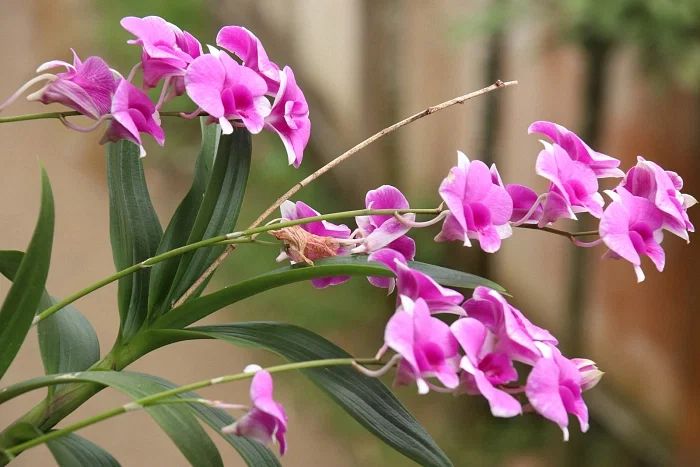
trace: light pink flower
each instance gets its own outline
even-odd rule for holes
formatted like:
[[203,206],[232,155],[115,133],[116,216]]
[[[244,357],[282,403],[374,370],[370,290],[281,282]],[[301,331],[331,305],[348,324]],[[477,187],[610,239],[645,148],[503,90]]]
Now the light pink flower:
[[460,387],[468,394],[482,394],[488,401],[493,415],[499,417],[511,417],[522,413],[521,404],[511,395],[502,390],[496,388],[495,386],[517,381],[518,375],[512,361],[506,354],[495,352],[495,346],[496,336],[492,333],[480,322],[473,318],[461,318],[453,323],[450,328],[465,353],[460,362],[460,366],[463,370]]
[[20,95],[33,85],[40,82],[45,82],[44,87],[28,96],[27,99],[32,101],[37,100],[45,104],[60,103],[81,113],[93,119],[98,120],[110,111],[112,100],[117,84],[114,74],[105,61],[98,57],[90,57],[82,62],[73,49],[73,64],[58,60],[49,61],[41,65],[36,71],[40,73],[56,67],[65,67],[66,71],[54,75],[48,73],[35,77],[24,85],[6,102],[0,106],[0,111],[16,100]]
[[385,344],[401,356],[398,367],[394,386],[401,386],[411,384],[414,380],[417,384],[419,393],[424,394],[429,392],[430,385],[424,379],[435,377],[448,389],[455,389],[459,383],[457,372],[460,358],[458,352],[459,346],[448,325],[438,319],[431,316],[427,305],[422,298],[414,302],[409,297],[402,297],[403,311],[399,311],[393,315],[386,326],[385,335]]
[[212,48],[210,54],[203,55],[197,58],[189,65],[185,78],[185,84],[188,95],[201,109],[209,113],[211,122],[217,121],[221,125],[223,134],[229,134],[233,132],[233,127],[229,119],[241,119],[246,128],[253,134],[259,133],[263,129],[264,119],[270,112],[270,103],[265,96],[267,86],[264,80],[255,72],[238,64],[225,52]]
[[[298,225],[303,229],[312,234],[324,237],[331,237],[339,239],[348,239],[351,234],[351,230],[344,224],[338,225],[324,220]],[[294,220],[318,216],[320,213],[301,201],[294,203],[290,201],[286,201],[280,206],[281,216],[285,219],[290,220]],[[348,280],[349,276],[316,278],[311,280],[312,285],[317,288],[324,288],[342,283]],[[341,247],[338,251],[338,255],[345,255],[349,254],[349,247]],[[278,258],[278,262],[289,258],[284,252]],[[309,260],[318,259],[310,255]]]
[[121,26],[136,36],[137,40],[129,40],[128,43],[142,46],[143,87],[147,90],[157,86],[161,79],[171,77],[171,92],[168,99],[181,95],[185,92],[184,78],[187,68],[191,62],[202,54],[201,44],[192,35],[185,31],[157,16],[149,16],[144,18],[132,17],[126,17],[121,20]]
[[563,432],[565,441],[569,439],[568,422],[568,413],[574,414],[578,418],[582,433],[589,429],[587,407],[581,396],[582,390],[581,386],[582,382],[581,375],[575,364],[561,355],[555,348],[553,352],[551,358],[542,358],[538,360],[528,376],[525,391],[527,397],[532,407],[542,416],[558,424]]
[[[368,254],[387,247],[397,251],[403,255],[406,260],[413,260],[415,253],[415,242],[405,235],[411,228],[396,219],[392,214],[382,215],[358,216],[356,220],[359,230],[360,237],[364,239],[364,243],[351,251],[356,254]],[[395,187],[388,185],[384,185],[374,190],[370,190],[366,196],[366,208],[375,210],[386,209],[397,210],[410,208],[409,203],[403,194]],[[404,218],[410,221],[415,221],[415,214],[403,214]]]
[[666,171],[656,164],[639,156],[637,166],[630,169],[620,185],[632,194],[650,200],[663,214],[663,228],[689,242],[688,232],[694,232],[694,227],[688,218],[687,209],[697,202],[694,197],[680,193],[683,186],[683,180],[674,172]]
[[576,367],[581,375],[581,390],[586,391],[596,386],[602,378],[604,372],[600,371],[594,361],[587,359],[575,358],[570,360]]
[[550,138],[552,142],[560,146],[569,156],[571,160],[580,162],[592,169],[597,178],[614,177],[621,177],[625,175],[621,170],[617,168],[620,164],[619,160],[593,150],[579,137],[573,132],[560,125],[551,122],[543,121],[537,121],[530,125],[528,129],[528,134],[537,133],[542,134]]
[[275,132],[280,136],[287,152],[289,164],[298,168],[303,160],[303,152],[308,143],[310,136],[311,125],[309,117],[309,108],[303,93],[296,83],[295,77],[290,67],[285,67],[283,71],[279,72],[280,84],[271,111],[265,119],[265,128]]
[[544,207],[543,221],[552,222],[561,217],[576,218],[574,213],[587,212],[598,218],[602,217],[604,201],[602,197],[598,192],[598,183],[595,172],[587,165],[581,162],[573,160],[559,144],[550,145],[546,142],[545,149],[540,152],[536,164],[536,173],[551,181]]
[[226,26],[219,31],[216,41],[217,45],[226,49],[235,54],[238,58],[242,60],[243,65],[259,73],[265,80],[268,86],[268,92],[274,94],[278,91],[281,82],[280,69],[276,64],[269,59],[259,39],[251,32],[244,27],[236,26]]
[[513,234],[509,222],[513,212],[513,202],[507,191],[501,186],[493,181],[488,167],[481,161],[470,162],[464,153],[458,152],[458,166],[452,168],[448,176],[443,181],[439,190],[440,194],[450,211],[435,241],[446,241],[459,240],[464,242],[465,246],[471,246],[470,239],[477,239],[485,252],[493,253],[500,248],[501,240]]
[[287,429],[287,417],[284,407],[273,399],[273,381],[269,372],[260,369],[254,376],[251,384],[250,395],[254,407],[246,414],[231,425],[222,428],[223,433],[246,437],[267,445],[278,441],[280,448],[280,455],[284,455],[287,449],[285,436]]
[[556,346],[558,341],[546,330],[534,325],[518,310],[508,303],[504,297],[496,291],[486,287],[480,286],[475,289],[472,298],[468,300],[462,305],[468,316],[481,322],[495,337],[494,352],[506,354],[509,358],[526,364],[533,365],[542,357],[542,346],[550,344]]
[[154,105],[147,95],[126,80],[121,80],[114,95],[111,108],[112,121],[101,141],[103,143],[110,141],[116,142],[122,139],[126,139],[140,145],[141,157],[146,155],[141,138],[140,133],[146,133],[151,135],[159,145],[163,146],[165,136],[160,124],[159,115]]
[[375,278],[391,280],[388,284],[383,283],[370,279],[374,286],[389,288],[390,294],[393,290],[395,280],[399,296],[405,296],[414,301],[423,299],[432,313],[451,313],[463,315],[465,311],[459,306],[464,300],[463,295],[456,291],[443,287],[426,274],[410,268],[406,263],[405,256],[393,249],[386,248],[371,254],[367,260],[383,263],[395,273],[397,279],[389,278]]
[[664,219],[663,212],[652,202],[645,198],[633,195],[624,188],[618,187],[615,193],[609,192],[614,200],[606,209],[600,222],[599,229],[601,239],[610,250],[604,257],[616,259],[622,258],[632,263],[639,282],[643,281],[645,277],[641,267],[641,260],[640,255],[648,255],[659,271],[663,270],[665,262],[665,253],[660,244],[663,237],[662,230]]

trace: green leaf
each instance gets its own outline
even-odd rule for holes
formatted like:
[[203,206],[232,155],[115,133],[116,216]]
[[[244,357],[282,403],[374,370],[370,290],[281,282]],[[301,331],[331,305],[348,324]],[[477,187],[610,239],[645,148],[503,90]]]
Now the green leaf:
[[[46,374],[81,371],[86,370],[99,360],[100,350],[97,335],[87,319],[75,307],[69,306],[43,320],[38,325],[38,336],[42,358]],[[7,250],[0,250],[0,274],[4,275],[8,280],[13,281],[20,263],[25,254],[21,251]],[[41,312],[58,302],[45,289],[42,294],[37,313]],[[51,387],[48,393],[52,394],[54,388]]]
[[[215,160],[203,199],[188,239],[187,244],[193,243],[233,231],[242,205],[251,163],[252,145],[251,135],[247,130],[238,128],[231,135],[221,135]],[[198,250],[182,255],[177,272],[165,304],[165,312],[172,302],[180,298],[194,283],[225,249],[224,245],[196,249]],[[204,287],[200,287],[195,297],[199,295]]]
[[[50,440],[46,444],[60,467],[120,467],[119,462],[110,454],[102,448],[88,440],[73,433],[71,433],[56,439]],[[20,422],[9,428],[5,433],[5,438],[14,445],[22,443],[43,435],[43,433],[31,424],[24,422]]]
[[[221,430],[223,427],[234,423],[236,419],[223,410],[197,403],[192,403],[188,404],[197,416],[199,418],[219,434],[232,446],[236,449],[247,465],[253,467],[280,466],[279,461],[273,452],[265,446],[259,443],[246,438],[222,433]],[[163,386],[164,389],[172,389],[178,386],[174,383],[152,375],[143,375],[156,381]],[[190,399],[196,399],[201,397],[196,393],[192,392],[187,392],[174,397]]]
[[[424,466],[452,466],[451,462],[423,428],[386,386],[379,379],[367,377],[350,367],[332,367],[302,370],[306,375],[343,409],[370,432],[407,457]],[[292,362],[337,358],[347,358],[352,356],[323,337],[301,327],[279,323],[250,322],[246,323],[189,328],[185,331],[199,336],[219,339],[239,345],[265,348]]]
[[[207,187],[218,146],[221,131],[219,125],[206,125],[206,117],[201,118],[202,136],[201,147],[195,165],[193,180],[191,188],[175,212],[165,232],[156,253],[161,254],[187,244],[188,239],[191,233]],[[149,290],[149,315],[157,314],[158,309],[167,310],[170,305],[167,301],[168,293],[172,285],[182,258],[178,256],[152,266]]]
[[[223,466],[220,455],[216,447],[194,416],[190,407],[184,405],[162,405],[149,407],[145,409],[168,435],[191,464],[196,467]],[[82,372],[43,376],[15,384],[0,391],[0,404],[20,395],[38,388],[62,384],[80,382],[94,383],[115,388],[125,393],[133,399],[139,399],[162,391],[163,387],[152,379],[150,375],[129,372],[99,371]]]
[[[281,268],[247,280],[188,302],[172,310],[154,323],[153,327],[176,329],[183,328],[211,314],[224,307],[249,297],[280,286],[321,277],[340,276],[393,276],[392,271],[381,263],[367,261],[366,257],[336,257],[316,260],[314,266],[298,264]],[[438,282],[455,287],[473,288],[482,284],[500,291],[504,290],[501,286],[485,279],[469,274],[423,263],[409,262],[409,265],[431,276]]]
[[120,467],[120,463],[109,453],[105,450],[92,442],[73,433],[50,441],[46,443],[49,449],[60,467]]
[[30,328],[44,290],[49,268],[52,246],[54,227],[54,203],[50,183],[45,169],[41,167],[42,186],[41,207],[37,223],[26,253],[16,270],[15,279],[0,310],[0,377],[1,379],[15,357]]
[[[155,254],[162,235],[162,229],[152,205],[145,179],[137,145],[125,140],[107,144],[107,176],[110,204],[110,233],[114,262],[117,270],[121,270],[147,259]],[[118,301],[120,316],[120,336],[129,339],[143,324],[147,316],[150,269],[146,268],[119,280],[118,293]]]

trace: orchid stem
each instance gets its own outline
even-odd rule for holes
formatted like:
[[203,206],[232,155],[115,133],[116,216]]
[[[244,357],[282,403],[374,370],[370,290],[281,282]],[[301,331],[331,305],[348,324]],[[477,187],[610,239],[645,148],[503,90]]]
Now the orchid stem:
[[122,270],[79,291],[60,301],[42,312],[35,317],[32,326],[36,324],[81,298],[117,280],[166,260],[199,248],[220,244],[226,244],[232,247],[238,244],[250,243],[279,248],[283,245],[274,242],[270,242],[249,238],[255,233],[318,221],[355,217],[361,215],[391,215],[396,213],[439,214],[439,209],[373,210],[369,209],[340,212],[283,222],[242,232],[236,232],[207,239],[177,248],[147,259],[141,262]]
[[[47,119],[57,119],[75,116],[83,116],[82,112],[74,111],[64,111],[62,112],[52,112],[29,114],[0,118],[0,124],[4,123],[8,123]],[[164,111],[159,113],[161,117],[177,117],[182,118],[180,114],[186,114],[186,111]],[[207,112],[201,112],[199,116],[208,116]]]
[[[254,376],[255,372],[244,372],[238,374],[219,377],[205,380],[154,394],[133,401],[120,407],[114,408],[61,429],[55,430],[43,435],[12,447],[5,449],[4,452],[14,456],[28,449],[69,434],[81,429],[121,414],[145,407],[161,404],[184,403],[204,403],[202,399],[168,399],[180,394],[220,384],[248,379]],[[267,368],[266,372],[273,373],[314,368],[360,364],[384,364],[372,358],[355,359],[351,358],[316,360],[279,365]]]
[[538,227],[537,225],[529,224],[524,224],[520,225],[514,225],[515,227],[534,230],[539,230],[547,232],[568,238],[573,241],[574,237],[589,236],[595,236],[599,235],[599,231],[593,231],[571,232],[566,231],[549,227]]

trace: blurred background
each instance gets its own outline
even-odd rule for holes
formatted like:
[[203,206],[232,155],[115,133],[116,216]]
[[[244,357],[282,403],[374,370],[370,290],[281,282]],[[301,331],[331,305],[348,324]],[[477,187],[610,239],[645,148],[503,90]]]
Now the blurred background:
[[[501,80],[519,80],[520,84],[423,119],[374,144],[297,196],[322,212],[363,207],[365,191],[391,183],[407,194],[414,208],[438,205],[437,187],[462,149],[472,158],[496,163],[505,182],[526,184],[541,192],[547,185],[533,173],[540,143],[526,129],[535,120],[553,120],[575,131],[597,150],[621,159],[625,170],[641,155],[683,175],[686,193],[700,195],[700,3],[696,0],[191,0],[123,0],[115,2],[80,0],[5,0],[0,3],[0,101],[32,76],[37,65],[52,59],[70,60],[70,46],[83,57],[97,53],[125,74],[139,58],[139,48],[125,44],[130,37],[118,24],[123,16],[160,15],[212,45],[219,27],[235,23],[255,31],[275,63],[291,65],[310,103],[313,132],[302,169],[288,168],[281,141],[268,135],[256,136],[253,170],[240,223],[244,226],[290,186],[340,153],[389,124],[432,105]],[[505,420],[491,418],[484,399],[434,394],[418,397],[411,388],[396,391],[457,466],[613,466],[700,465],[700,358],[695,333],[699,331],[697,272],[700,246],[669,235],[664,243],[668,265],[662,275],[645,262],[646,281],[638,285],[630,264],[600,260],[603,248],[577,250],[567,240],[536,231],[517,230],[496,255],[430,241],[437,229],[415,232],[419,259],[484,275],[502,284],[514,297],[512,302],[536,323],[555,332],[568,356],[593,358],[607,374],[598,388],[585,394],[594,421],[586,436],[573,427],[571,442],[563,443],[557,426],[531,415]],[[87,136],[68,131],[55,120],[0,125],[0,248],[25,249],[35,222],[40,190],[37,157],[47,166],[57,203],[56,237],[48,287],[55,296],[65,296],[112,273],[104,158],[98,132]],[[306,283],[283,287],[218,313],[207,321],[279,320],[309,327],[360,357],[375,355],[395,299],[356,277],[342,286],[318,291]],[[289,409],[291,446],[284,465],[397,466],[411,463],[367,433],[301,376],[286,374],[278,380],[277,396]],[[240,371],[248,363],[271,364],[278,361],[270,355],[217,342],[199,341],[179,344],[149,355],[129,369],[153,373],[181,384]],[[198,124],[166,119],[166,148],[147,143],[146,176],[163,225],[188,189],[199,142]],[[112,453],[125,466],[186,465],[186,461],[146,414],[134,412],[80,432]],[[251,246],[239,248],[224,264],[210,287],[220,287],[274,268],[276,252]],[[106,353],[114,338],[118,324],[114,284],[77,302],[77,307],[92,321]],[[30,336],[1,386],[43,373],[36,340]],[[126,400],[119,393],[106,389],[69,418],[80,419]],[[0,424],[5,426],[40,400],[42,394],[28,394],[0,408]],[[228,385],[205,392],[207,397],[246,402],[248,385]],[[13,466],[54,465],[48,451],[39,447],[20,456]],[[227,465],[243,465],[233,450],[215,437]],[[6,115],[44,111],[41,106],[18,102]],[[191,109],[193,104],[178,99],[168,109]],[[7,292],[8,281],[1,281],[0,296]]]

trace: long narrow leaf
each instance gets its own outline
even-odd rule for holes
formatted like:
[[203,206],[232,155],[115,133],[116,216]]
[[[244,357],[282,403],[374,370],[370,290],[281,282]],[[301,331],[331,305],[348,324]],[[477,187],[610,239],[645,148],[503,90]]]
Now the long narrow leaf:
[[[206,125],[206,117],[201,118],[202,136],[201,146],[195,165],[192,185],[189,191],[180,204],[166,229],[156,254],[161,254],[173,249],[186,245],[191,233],[207,187],[218,146],[221,132],[219,125]],[[157,264],[152,268],[149,291],[149,315],[158,314],[159,309],[167,310],[170,305],[167,301],[167,295],[172,285],[182,258],[178,256]]]
[[[252,142],[250,133],[244,129],[238,129],[229,135],[221,135],[215,160],[203,199],[187,242],[188,244],[233,231],[242,205],[251,163]],[[211,263],[223,252],[224,246],[213,246],[200,249],[182,256],[176,275],[166,301],[166,305],[179,298],[202,274]]]
[[[393,276],[393,272],[381,263],[367,261],[366,257],[336,257],[317,260],[312,267],[300,264],[284,267],[242,282],[188,302],[166,314],[155,323],[154,327],[176,329],[186,327],[224,307],[254,295],[280,286],[321,277],[342,276]],[[473,288],[482,284],[500,291],[504,290],[501,286],[477,276],[424,263],[410,262],[411,266],[429,275],[438,282],[455,287]]]
[[42,187],[41,206],[38,221],[26,253],[22,259],[16,271],[15,279],[0,310],[0,379],[2,377],[14,359],[30,328],[44,290],[49,268],[54,228],[54,204],[52,192],[47,173],[43,167],[41,169]]
[[[184,405],[166,405],[147,407],[148,412],[172,440],[191,464],[196,467],[217,467],[223,465],[219,452],[211,439],[197,421],[190,407]],[[94,383],[115,388],[125,393],[133,399],[139,399],[163,391],[163,386],[152,379],[150,375],[129,372],[99,371],[92,371],[43,376],[25,381],[11,386],[0,391],[0,404],[15,397],[35,389],[68,383],[83,382]]]
[[[328,367],[303,371],[314,383],[327,393],[329,397],[370,432],[404,455],[424,466],[452,466],[451,462],[423,428],[386,386],[380,380],[363,375],[350,367]],[[239,345],[265,348],[292,362],[334,358],[347,358],[352,356],[323,337],[301,327],[279,323],[251,323],[244,323],[190,328],[184,331],[203,337],[215,338]]]
[[[89,321],[76,309],[70,305],[65,308],[43,320],[38,325],[38,336],[42,358],[46,374],[82,371],[87,369],[99,360],[100,354],[99,342],[96,334]],[[15,275],[24,255],[22,251],[6,250],[0,250],[0,274],[4,275],[9,281],[14,281]],[[38,313],[59,302],[44,290],[36,313]],[[49,395],[57,388],[49,389]]]
[[[139,155],[139,147],[131,142],[124,140],[115,143],[107,143],[107,176],[110,204],[110,233],[114,262],[117,270],[125,269],[154,255],[156,251],[162,235],[162,229],[152,205]],[[147,317],[150,269],[144,269],[119,280],[118,293],[118,301],[120,316],[120,335],[128,340],[141,326]]]

